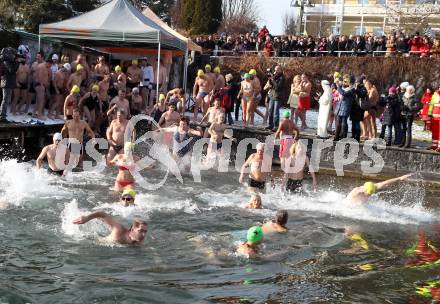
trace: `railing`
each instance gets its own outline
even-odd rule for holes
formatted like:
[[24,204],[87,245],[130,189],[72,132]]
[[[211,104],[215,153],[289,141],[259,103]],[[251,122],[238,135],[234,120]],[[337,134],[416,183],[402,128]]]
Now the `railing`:
[[[270,55],[270,57],[321,57],[325,56],[344,57],[352,57],[371,56],[375,57],[384,56],[395,56],[395,55],[407,57],[412,56],[417,56],[429,58],[432,53],[429,51],[409,51],[405,52],[397,51],[318,51],[314,50],[306,51],[261,51],[254,50],[254,51],[245,50],[241,51],[235,50],[214,50],[212,57],[230,57],[253,56],[265,56]],[[422,54],[430,54],[429,56],[419,56]]]

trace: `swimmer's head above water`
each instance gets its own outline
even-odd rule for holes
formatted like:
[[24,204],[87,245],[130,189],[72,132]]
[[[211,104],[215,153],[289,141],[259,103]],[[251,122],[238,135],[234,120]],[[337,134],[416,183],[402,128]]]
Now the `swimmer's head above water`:
[[139,243],[141,243],[145,238],[145,236],[148,230],[148,224],[144,221],[136,219],[137,220],[134,220],[130,228],[129,229],[129,238],[133,241]]
[[257,194],[253,194],[251,198],[247,205],[246,204],[246,208],[251,209],[261,209],[262,207],[262,200],[260,195]]
[[366,194],[371,196],[372,195],[376,192],[376,185],[372,182],[366,182],[364,185],[364,191]]
[[121,196],[121,203],[126,207],[132,205],[134,205],[135,198],[136,196],[136,192],[132,189],[127,189],[125,190],[124,190]]
[[259,226],[254,226],[250,228],[247,233],[247,242],[252,244],[256,244],[260,243],[263,239],[263,231],[261,227]]
[[288,218],[288,212],[285,210],[278,210],[275,215],[273,221],[275,223],[283,227],[287,224]]

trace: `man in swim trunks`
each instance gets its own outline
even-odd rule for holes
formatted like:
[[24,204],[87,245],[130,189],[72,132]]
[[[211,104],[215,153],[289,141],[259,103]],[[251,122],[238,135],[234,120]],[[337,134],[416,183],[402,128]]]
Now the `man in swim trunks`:
[[35,70],[34,77],[34,88],[36,92],[36,106],[33,115],[40,119],[45,119],[44,111],[47,95],[51,81],[52,75],[51,77],[51,72],[50,68],[51,64],[50,62],[43,62],[38,64]]
[[81,88],[81,85],[83,81],[83,72],[84,68],[81,64],[77,64],[79,65],[76,65],[76,69],[75,72],[70,75],[67,84],[67,89],[70,90],[71,90],[74,85],[76,85]]
[[50,106],[48,116],[50,118],[54,118],[53,114],[55,113],[55,119],[62,119],[63,107],[63,98],[68,91],[67,88],[67,81],[69,77],[71,68],[69,63],[65,63],[56,73],[53,81],[54,85],[54,102]]
[[[51,75],[52,76],[51,79],[49,88],[50,98],[50,102],[49,102],[51,106],[56,102],[55,99],[56,92],[55,85],[55,76],[59,70],[59,65],[58,56],[57,54],[53,54],[51,60],[52,58],[52,64],[50,65]],[[53,117],[49,111],[48,118],[52,118]]]
[[103,80],[105,75],[109,75],[110,74],[110,70],[108,65],[106,64],[104,56],[99,56],[98,58],[98,62],[95,67],[95,71],[97,78],[96,80],[98,81],[102,81]]
[[139,68],[137,59],[133,59],[135,60],[132,60],[131,64],[127,69],[127,88],[130,92],[134,87],[139,87],[141,79],[142,79],[143,75],[142,70]]
[[[41,167],[41,162],[47,157],[48,165],[47,172],[54,175],[63,176],[65,170],[58,168],[56,158],[57,149],[59,148],[59,145],[62,140],[62,133],[55,133],[53,137],[53,144],[45,146],[42,150],[36,161],[36,170],[39,171]],[[62,147],[59,152],[65,151],[65,157],[62,163],[65,165],[68,158],[68,149]]]
[[122,69],[118,64],[115,68],[115,73],[112,74],[112,76],[113,86],[119,90],[117,91],[122,90],[126,91],[126,87],[127,79],[126,74],[122,72]]
[[241,87],[239,93],[237,97],[239,99],[240,95],[241,97],[241,101],[244,126],[247,127],[248,123],[249,123],[250,115],[249,110],[251,110],[249,104],[251,103],[251,99],[256,96],[254,96],[254,90],[253,83],[251,79],[251,75],[247,72],[244,76],[244,80],[241,83]]
[[221,89],[225,87],[225,82],[226,84],[225,78],[221,73],[220,66],[219,68],[218,66],[214,68],[214,79],[215,83],[214,90],[214,94],[218,93]]
[[95,139],[95,135],[93,131],[88,124],[84,121],[80,119],[80,112],[78,108],[73,109],[73,119],[66,121],[61,131],[64,138],[74,139],[75,139],[80,143],[74,142],[70,142],[69,147],[71,154],[74,154],[74,157],[78,157],[79,162],[79,166],[82,166],[82,162],[84,155],[83,146],[84,136],[86,131],[88,135],[93,140]]
[[140,95],[140,91],[138,87],[136,87],[132,89],[131,99],[130,102],[131,108],[130,110],[133,115],[136,115],[145,113],[145,108],[143,108],[144,103],[143,102],[142,96]]
[[298,102],[298,107],[297,109],[299,117],[301,121],[301,129],[305,129],[308,128],[306,121],[306,114],[307,110],[310,110],[311,104],[311,96],[310,98],[311,89],[312,85],[308,78],[307,74],[302,74],[301,77],[300,90]]
[[30,75],[30,66],[26,63],[26,59],[23,57],[18,59],[19,64],[18,69],[16,73],[16,87],[14,90],[14,97],[12,101],[11,112],[14,115],[16,115],[17,111],[21,114],[24,114],[21,111],[22,106],[27,103],[27,96],[29,87]]
[[313,169],[310,165],[310,161],[306,154],[307,148],[299,141],[295,141],[291,146],[289,151],[291,156],[286,160],[285,167],[283,168],[285,172],[284,181],[286,185],[286,191],[292,193],[292,192],[301,193],[302,191],[302,184],[304,177],[304,171],[306,164],[309,168],[309,172],[312,177],[313,184],[312,182],[313,190],[316,191],[317,184],[316,176]]
[[170,103],[174,103],[177,104],[177,111],[182,115],[186,114],[185,113],[185,91],[181,88],[176,88],[169,91],[166,96],[166,100],[170,102]]
[[208,110],[210,103],[210,91],[212,90],[213,86],[210,79],[204,75],[203,70],[199,70],[197,75],[193,89],[193,94],[195,102],[194,109],[194,114],[193,119],[196,123],[198,114],[200,107],[201,109],[204,116]]
[[74,85],[71,90],[69,95],[67,96],[65,100],[63,109],[64,119],[65,121],[73,119],[73,110],[78,108],[79,104],[80,93],[80,89],[78,85]]
[[[267,176],[267,172],[262,172],[263,163],[264,159],[264,155],[265,143],[258,143],[256,149],[256,153],[251,154],[241,168],[241,172],[239,180],[240,184],[244,182],[244,178],[245,170],[250,167],[248,188],[252,192],[265,192],[265,185]],[[270,166],[272,161],[272,157],[268,157],[266,161],[270,161]]]
[[38,52],[36,56],[36,61],[32,63],[30,70],[30,83],[29,92],[27,100],[26,107],[24,111],[26,113],[28,112],[31,104],[35,96],[36,91],[35,90],[35,84],[36,70],[39,64],[43,63],[44,61],[44,56],[42,52]]
[[290,112],[287,110],[283,112],[283,119],[280,124],[275,134],[275,139],[279,137],[280,139],[280,145],[279,156],[281,163],[281,167],[284,171],[285,159],[290,156],[289,153],[292,143],[298,140],[300,132],[296,125],[290,118]]
[[262,203],[261,196],[257,194],[253,194],[249,202],[246,204],[245,208],[250,209],[262,209]]
[[203,133],[201,127],[197,127],[197,130],[189,128],[189,118],[185,117],[181,117],[178,128],[174,132],[173,150],[173,154],[174,158],[180,158],[184,157],[187,153],[191,151],[192,147],[192,143],[190,142],[185,145],[182,144],[193,136],[202,137]]
[[388,188],[394,184],[400,181],[405,181],[414,174],[408,174],[400,177],[395,178],[384,181],[379,183],[367,182],[362,186],[354,188],[346,197],[345,201],[351,204],[361,204],[366,203],[373,194],[384,190]]
[[124,206],[125,207],[133,206],[135,205],[134,201],[135,202],[136,193],[133,189],[129,188],[127,189],[126,189],[122,192],[120,200],[120,204]]
[[245,255],[251,258],[256,256],[258,254],[259,250],[259,246],[263,240],[263,231],[261,227],[257,226],[253,226],[248,230],[247,235],[247,241],[239,246],[237,252],[239,254]]
[[128,122],[126,118],[126,114],[123,109],[118,109],[116,117],[111,123],[106,133],[107,140],[109,143],[109,150],[107,156],[107,160],[112,160],[116,154],[123,154],[125,132]]
[[71,63],[71,66],[74,71],[78,71],[78,65],[81,65],[82,67],[80,70],[81,78],[81,82],[79,85],[82,90],[86,90],[87,88],[90,72],[90,68],[88,64],[84,55],[82,54],[78,54],[76,60]]
[[73,223],[78,225],[86,223],[93,219],[100,219],[108,225],[111,229],[111,234],[107,238],[109,241],[125,245],[138,245],[142,243],[145,238],[147,232],[148,226],[145,221],[138,220],[134,220],[130,228],[128,229],[118,222],[111,216],[102,211],[97,211],[84,216],[81,216],[73,221]]
[[273,220],[262,225],[262,228],[264,235],[272,233],[283,233],[287,231],[287,227],[286,226],[288,219],[288,212],[285,210],[278,210],[275,215]]
[[207,126],[208,127],[205,131],[205,137],[208,137],[208,130],[209,126],[217,120],[217,116],[221,115],[219,114],[224,114],[225,109],[221,106],[221,102],[220,98],[216,98],[214,101],[214,105],[208,109],[201,121],[200,124],[204,123],[206,120],[208,121]]
[[126,98],[126,91],[121,89],[118,92],[118,96],[112,99],[109,105],[110,109],[107,112],[107,116],[113,118],[114,114],[117,109],[122,109],[126,115],[127,119],[131,116],[130,111],[130,104],[128,100]]
[[160,126],[165,128],[169,127],[173,125],[178,125],[180,121],[180,115],[176,110],[176,105],[171,103],[168,107],[168,111],[164,112],[161,117],[158,123],[159,125]]
[[210,80],[210,81],[212,85],[211,90],[214,90],[215,82],[216,82],[216,78],[214,73],[212,73],[212,68],[210,64],[206,64],[208,65],[205,65],[205,75],[208,80]]

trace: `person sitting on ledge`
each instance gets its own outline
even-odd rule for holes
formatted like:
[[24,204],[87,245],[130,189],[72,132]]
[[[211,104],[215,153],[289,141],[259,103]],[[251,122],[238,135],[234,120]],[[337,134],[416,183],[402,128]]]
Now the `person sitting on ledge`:
[[378,192],[386,189],[396,183],[400,181],[405,181],[414,174],[408,174],[400,177],[395,178],[384,181],[379,183],[367,182],[362,186],[354,188],[348,195],[345,200],[352,204],[362,204],[367,202],[372,195]]

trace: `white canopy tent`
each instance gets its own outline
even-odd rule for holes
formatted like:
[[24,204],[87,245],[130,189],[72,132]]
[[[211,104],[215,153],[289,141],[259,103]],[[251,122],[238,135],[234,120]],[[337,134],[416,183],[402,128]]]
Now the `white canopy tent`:
[[[157,47],[158,53],[158,61],[156,88],[159,92],[159,80],[161,49],[176,50],[181,50],[188,53],[188,40],[176,35],[139,11],[127,0],[111,0],[111,1],[96,9],[78,16],[58,22],[47,24],[41,24],[39,28],[39,37],[45,37],[56,38],[73,44],[90,47],[107,47],[111,46],[124,47],[130,46],[135,47]],[[185,60],[185,71],[187,68],[187,60]],[[186,78],[183,85],[186,86]]]

